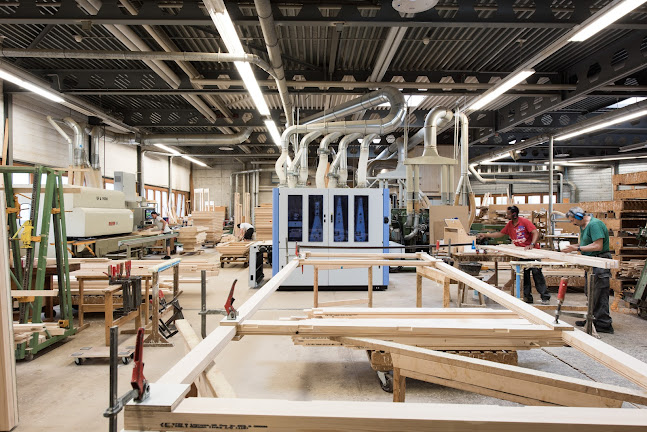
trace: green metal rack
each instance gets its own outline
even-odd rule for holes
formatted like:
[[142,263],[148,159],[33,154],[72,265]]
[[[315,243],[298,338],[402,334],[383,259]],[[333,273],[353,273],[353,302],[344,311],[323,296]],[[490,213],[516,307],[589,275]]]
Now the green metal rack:
[[[29,341],[18,344],[16,348],[16,359],[27,359],[47,347],[75,333],[70,286],[66,229],[65,225],[64,192],[62,178],[62,171],[40,166],[30,167],[0,167],[0,172],[3,176],[5,187],[9,245],[12,254],[13,262],[11,277],[18,290],[44,290],[47,262],[47,253],[50,242],[50,226],[53,232],[59,292],[60,315],[59,326],[65,329],[62,335],[52,335],[46,332],[46,338],[41,341],[39,332],[34,332]],[[19,225],[20,208],[17,201],[17,196],[14,192],[13,174],[26,173],[34,175],[29,219]],[[19,303],[19,323],[42,323],[43,297],[35,296],[32,301]],[[45,179],[44,192],[41,191],[43,178]],[[35,269],[34,287],[31,285]],[[32,233],[40,232],[40,236],[33,236]],[[25,252],[23,257],[21,253],[21,245]],[[39,213],[41,221],[38,225]]]

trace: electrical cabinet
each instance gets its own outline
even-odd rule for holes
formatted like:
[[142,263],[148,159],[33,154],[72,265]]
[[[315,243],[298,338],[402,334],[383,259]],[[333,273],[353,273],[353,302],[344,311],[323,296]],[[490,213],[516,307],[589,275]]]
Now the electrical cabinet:
[[[327,189],[305,188],[276,188],[273,192],[273,275],[279,272],[295,255],[297,245],[308,250],[331,253],[367,252],[380,253],[389,250],[380,248],[388,245],[390,203],[387,189],[355,189],[345,188]],[[319,287],[338,289],[366,288],[368,283],[367,269],[319,270]],[[283,283],[282,287],[298,287],[312,289],[313,279],[313,266],[304,266],[303,271],[296,271]],[[388,287],[388,267],[373,266],[373,285],[378,289]]]

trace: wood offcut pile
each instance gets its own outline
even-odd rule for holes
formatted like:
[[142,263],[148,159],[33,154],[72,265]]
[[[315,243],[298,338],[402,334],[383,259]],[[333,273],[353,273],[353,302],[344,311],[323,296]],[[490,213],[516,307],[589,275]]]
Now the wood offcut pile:
[[249,241],[243,241],[239,242],[235,241],[229,242],[216,245],[216,249],[221,255],[228,256],[244,256],[248,254],[250,246],[253,242]]
[[58,323],[53,322],[41,323],[33,323],[21,324],[15,321],[13,324],[14,342],[15,346],[25,342],[29,343],[33,336],[34,331],[39,333],[39,341],[44,340],[51,336],[63,335],[67,329],[59,327]]
[[200,250],[205,241],[207,237],[207,228],[202,226],[191,226],[187,227],[182,227],[177,230],[179,234],[178,238],[178,242],[182,244],[184,252],[196,252]]
[[261,206],[255,208],[255,220],[253,224],[255,229],[256,239],[258,241],[272,240],[272,204],[261,204]]
[[192,213],[193,225],[198,226],[206,227],[206,241],[214,244],[220,241],[223,233],[223,225],[225,217],[226,207],[220,206],[208,211],[195,211]]

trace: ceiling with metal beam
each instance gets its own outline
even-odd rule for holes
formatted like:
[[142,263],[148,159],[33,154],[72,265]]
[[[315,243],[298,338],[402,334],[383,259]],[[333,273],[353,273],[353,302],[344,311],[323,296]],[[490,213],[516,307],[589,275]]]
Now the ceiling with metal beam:
[[[613,104],[635,97],[647,97],[647,6],[640,7],[584,42],[570,43],[544,57],[543,51],[613,0],[470,0],[440,0],[432,10],[407,16],[394,10],[391,1],[270,1],[287,88],[296,120],[330,108],[388,84],[401,89],[412,105],[406,123],[394,134],[415,133],[423,124],[425,115],[432,107],[462,108],[528,61],[536,59],[535,74],[480,111],[470,114],[470,158],[568,126],[615,109]],[[235,133],[249,126],[254,131],[244,146],[183,148],[190,154],[243,155],[248,160],[274,158],[278,153],[233,63],[207,60],[158,60],[109,57],[101,52],[204,53],[227,53],[226,47],[202,1],[62,0],[0,1],[1,59],[47,81],[57,91],[89,102],[143,134],[174,134]],[[647,125],[639,120],[559,144],[560,154],[579,156],[615,154],[619,147],[647,141]],[[267,64],[271,63],[255,3],[249,0],[224,2],[245,50]],[[285,125],[286,118],[275,80],[262,67],[253,69],[276,125]],[[453,128],[440,133],[438,144],[454,144]],[[386,109],[379,108],[360,113],[366,119],[385,115]],[[521,158],[543,157],[542,147],[520,153]],[[377,154],[386,144],[385,138],[371,150]],[[20,92],[20,88],[7,84],[4,92]]]

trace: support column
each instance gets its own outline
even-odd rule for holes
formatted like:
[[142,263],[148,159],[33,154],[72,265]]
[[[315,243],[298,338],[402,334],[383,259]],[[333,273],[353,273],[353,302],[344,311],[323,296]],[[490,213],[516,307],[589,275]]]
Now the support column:
[[551,134],[549,142],[549,199],[548,216],[547,218],[549,234],[552,235],[554,234],[554,224],[551,217],[553,210],[553,201],[554,179],[554,163],[553,159],[554,155],[554,138]]
[[144,177],[143,167],[144,165],[143,161],[144,155],[141,146],[137,146],[136,149],[137,159],[136,163],[137,163],[136,169],[137,173],[137,180],[139,191],[140,197],[146,198],[145,190]]
[[7,158],[5,165],[13,165],[13,139],[11,131],[13,130],[13,101],[12,94],[6,93],[3,92],[3,120],[2,124],[3,136],[3,143],[4,141],[4,136],[5,124],[8,135]]

